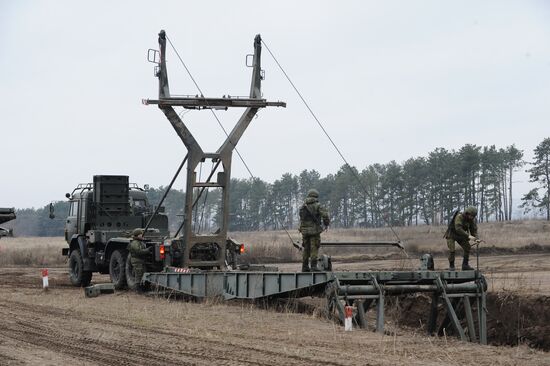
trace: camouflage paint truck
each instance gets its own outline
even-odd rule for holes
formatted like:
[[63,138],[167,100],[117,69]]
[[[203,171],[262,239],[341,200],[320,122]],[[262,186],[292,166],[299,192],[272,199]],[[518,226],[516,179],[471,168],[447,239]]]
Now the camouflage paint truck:
[[146,247],[154,247],[147,264],[148,271],[160,271],[178,255],[165,256],[164,238],[169,237],[168,220],[162,209],[156,215],[147,197],[145,190],[134,184],[129,184],[128,176],[118,175],[95,175],[92,183],[80,184],[71,192],[65,195],[69,200],[69,211],[66,219],[64,233],[68,248],[62,248],[62,254],[68,257],[70,282],[76,286],[89,286],[93,273],[109,274],[116,289],[135,288],[138,281],[134,276],[127,246],[131,240],[130,234],[133,229],[149,227],[144,236]]

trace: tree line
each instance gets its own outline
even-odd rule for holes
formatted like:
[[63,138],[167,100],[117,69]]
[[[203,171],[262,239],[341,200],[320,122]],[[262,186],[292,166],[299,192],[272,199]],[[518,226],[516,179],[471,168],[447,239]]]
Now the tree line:
[[[472,205],[478,208],[478,221],[503,221],[519,218],[513,216],[514,174],[526,166],[530,179],[536,186],[523,196],[521,207],[524,213],[531,212],[542,213],[550,221],[550,138],[546,138],[535,148],[533,162],[523,161],[523,152],[513,145],[502,148],[466,144],[456,151],[438,147],[426,156],[411,158],[401,163],[372,164],[360,169],[345,164],[336,172],[323,177],[315,170],[304,170],[299,174],[285,173],[271,184],[258,178],[242,179],[232,179],[230,185],[230,231],[244,231],[292,229],[298,227],[298,211],[309,189],[314,188],[320,192],[320,199],[329,211],[332,226],[340,228],[425,225],[437,225],[446,224],[453,212]],[[18,235],[55,236],[63,234],[63,225],[68,205],[64,202],[55,202],[58,219],[48,220],[48,208],[17,210],[17,219],[12,226]],[[195,231],[215,231],[220,221],[220,191],[214,189],[200,199],[193,216]],[[168,195],[163,205],[169,218],[171,231],[175,232],[183,220],[183,207],[186,194],[181,190],[173,189]],[[150,202],[157,205],[164,193],[165,186],[147,191]]]

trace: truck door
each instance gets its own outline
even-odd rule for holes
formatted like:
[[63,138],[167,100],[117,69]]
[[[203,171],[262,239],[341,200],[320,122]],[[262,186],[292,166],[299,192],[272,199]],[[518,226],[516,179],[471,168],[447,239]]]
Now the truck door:
[[69,211],[65,226],[65,239],[68,243],[72,236],[77,233],[78,225],[78,215],[79,201],[75,200],[70,202]]

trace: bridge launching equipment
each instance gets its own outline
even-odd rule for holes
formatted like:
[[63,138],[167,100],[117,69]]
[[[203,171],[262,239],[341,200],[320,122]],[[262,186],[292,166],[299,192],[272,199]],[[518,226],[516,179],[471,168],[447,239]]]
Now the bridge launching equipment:
[[[452,326],[457,335],[463,340],[477,341],[483,344],[487,344],[486,311],[486,283],[483,276],[477,271],[366,271],[346,272],[342,271],[322,272],[289,272],[231,271],[211,271],[191,270],[185,273],[169,267],[163,272],[145,274],[143,280],[157,287],[199,299],[219,297],[228,300],[236,299],[251,300],[282,298],[297,298],[305,296],[326,297],[326,313],[344,323],[344,306],[353,306],[355,323],[362,328],[368,328],[366,313],[373,308],[376,314],[375,330],[384,333],[385,297],[419,293],[427,293],[431,295],[431,308],[426,320],[428,334],[433,334],[440,323],[440,330]],[[446,310],[446,318],[438,322],[438,306],[440,302]],[[474,319],[472,308],[477,313]]]
[[[161,31],[158,38],[159,50],[149,50],[148,59],[155,64],[155,74],[159,80],[159,99],[146,99],[142,101],[144,105],[157,104],[189,151],[169,186],[170,189],[184,163],[188,162],[183,223],[173,239],[163,240],[168,253],[178,252],[177,261],[173,256],[162,272],[146,272],[141,280],[153,288],[162,289],[196,299],[213,298],[253,300],[280,298],[296,298],[304,296],[317,296],[326,298],[326,313],[344,322],[345,306],[353,306],[355,323],[362,328],[368,328],[366,315],[372,307],[376,312],[375,329],[383,334],[386,297],[418,293],[429,293],[432,299],[430,311],[427,315],[428,333],[434,333],[439,323],[441,328],[453,329],[461,339],[487,344],[485,293],[486,285],[484,278],[478,271],[431,271],[427,269],[412,271],[359,271],[353,272],[333,271],[330,257],[323,255],[318,263],[322,272],[280,272],[275,269],[238,265],[234,256],[239,243],[227,237],[229,214],[229,192],[232,152],[248,126],[260,108],[273,106],[286,107],[285,102],[269,102],[262,98],[261,85],[263,74],[260,65],[262,43],[260,35],[255,36],[252,60],[252,78],[249,97],[205,98],[199,88],[200,96],[174,97],[170,95],[166,65],[166,33]],[[175,107],[198,110],[210,109],[217,119],[213,110],[234,107],[246,108],[233,129],[215,153],[204,152],[176,111]],[[201,233],[196,218],[197,213],[196,206],[201,196],[208,189],[220,190],[220,213],[219,228],[209,233]],[[322,243],[322,247],[397,247],[403,250],[403,244],[399,241],[351,243]],[[212,170],[205,181],[196,171],[198,164],[207,160],[212,160]],[[437,322],[440,301],[446,309],[446,316],[443,322]],[[294,247],[300,248],[293,240]]]

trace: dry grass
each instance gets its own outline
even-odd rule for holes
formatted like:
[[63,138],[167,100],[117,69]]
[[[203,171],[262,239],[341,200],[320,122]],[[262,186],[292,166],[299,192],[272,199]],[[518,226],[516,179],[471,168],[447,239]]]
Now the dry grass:
[[[486,242],[481,249],[483,253],[546,252],[550,251],[550,222],[530,220],[495,223],[481,223],[479,229],[480,235]],[[67,245],[61,237],[48,238],[40,237],[18,237],[14,238],[3,238],[0,242],[0,266],[23,265],[39,266],[64,264],[66,260],[61,254],[61,249]],[[300,261],[301,255],[292,245],[285,231],[262,231],[258,232],[232,232],[230,236],[245,243],[246,252],[241,261],[262,262],[287,262]],[[415,227],[402,227],[394,228],[402,241],[409,255],[414,256],[419,253],[429,252],[436,255],[446,255],[447,249],[443,234],[446,228],[442,226],[419,226]],[[332,229],[322,234],[322,240],[340,242],[350,241],[357,242],[368,240],[396,240],[389,227],[377,229]],[[384,258],[398,253],[397,249],[376,248],[366,249],[331,249],[327,248],[323,251],[338,259],[361,260],[372,258]],[[295,241],[301,241],[301,236],[297,230],[291,230],[290,233]]]
[[20,237],[14,238],[8,237],[0,240],[0,267],[23,265],[24,266],[45,266],[64,265],[67,259],[61,255],[61,249],[68,246],[62,237]]
[[[502,252],[513,253],[517,251],[531,252],[542,251],[550,251],[550,222],[530,220],[531,221],[519,221],[492,223],[480,223],[479,228],[479,235],[487,242],[482,245],[481,252]],[[248,253],[247,257],[259,261],[282,262],[299,260],[300,255],[292,246],[287,234],[283,231],[266,231],[264,232],[237,232],[230,234],[236,239],[244,242],[247,247]],[[438,255],[446,255],[447,251],[446,241],[442,238],[447,227],[441,226],[415,226],[394,228],[409,254],[425,253],[429,252]],[[376,229],[332,229],[322,234],[322,241],[338,242],[353,241],[351,242],[386,240],[397,240],[389,228],[378,228]],[[350,258],[367,254],[371,254],[377,257],[382,257],[397,251],[390,249],[341,249],[336,252],[327,248],[325,252],[334,256]],[[289,232],[295,241],[301,240],[301,236],[296,229]]]

